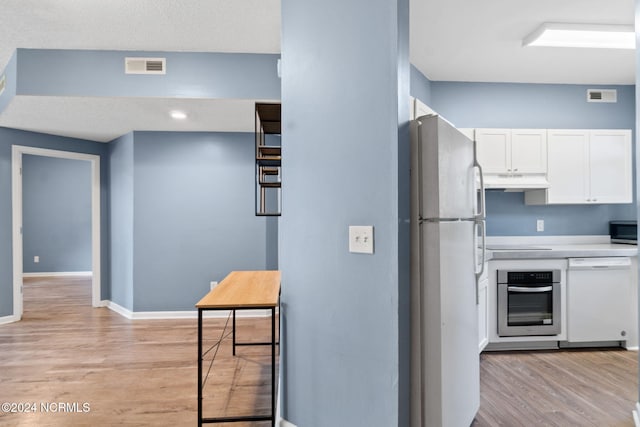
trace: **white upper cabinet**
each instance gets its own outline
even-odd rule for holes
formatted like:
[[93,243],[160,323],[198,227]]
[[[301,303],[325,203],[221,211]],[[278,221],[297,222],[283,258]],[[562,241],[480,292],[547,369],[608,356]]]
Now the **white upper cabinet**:
[[485,174],[513,174],[546,173],[547,163],[547,141],[546,130],[542,129],[476,129],[477,152],[478,160]]
[[482,168],[486,188],[500,188],[521,190],[535,188],[548,188],[548,183],[546,179],[547,165],[547,135],[545,129],[475,129],[475,136],[478,162]]
[[631,130],[548,130],[548,171],[547,175],[550,186],[547,190],[528,191],[525,195],[525,203],[530,204],[574,204],[597,203],[632,203],[632,187]]
[[588,197],[588,131],[574,130],[548,130],[548,177],[551,187],[547,192],[547,203],[585,203]]
[[627,130],[595,130],[590,132],[590,154],[589,158],[590,176],[590,202],[597,203],[632,203],[632,167],[631,132]]
[[477,146],[477,158],[485,174],[506,174],[511,172],[511,129],[476,129],[475,134]]
[[534,129],[513,129],[511,132],[511,164],[513,173],[547,173],[547,134],[546,130]]

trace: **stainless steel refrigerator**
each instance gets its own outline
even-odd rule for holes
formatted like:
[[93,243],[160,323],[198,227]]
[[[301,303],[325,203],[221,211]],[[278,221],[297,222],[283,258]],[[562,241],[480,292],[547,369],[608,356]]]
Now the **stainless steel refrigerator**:
[[479,372],[477,293],[477,281],[484,265],[484,193],[481,170],[476,160],[474,143],[439,115],[421,116],[411,122],[412,165],[411,170],[412,203],[411,212],[411,272],[412,378],[411,427],[466,427],[471,424],[478,410],[480,401]]

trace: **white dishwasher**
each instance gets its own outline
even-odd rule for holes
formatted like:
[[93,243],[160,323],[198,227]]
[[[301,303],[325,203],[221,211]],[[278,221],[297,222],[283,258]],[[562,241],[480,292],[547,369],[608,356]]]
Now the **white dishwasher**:
[[633,331],[632,324],[632,291],[631,260],[627,257],[603,257],[599,258],[570,258],[568,263],[567,286],[567,339],[570,343],[614,341],[626,341],[628,332]]

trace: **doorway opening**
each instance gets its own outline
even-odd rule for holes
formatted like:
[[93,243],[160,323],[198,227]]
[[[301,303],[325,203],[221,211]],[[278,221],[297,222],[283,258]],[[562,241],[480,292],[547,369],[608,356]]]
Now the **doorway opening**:
[[100,233],[100,157],[95,155],[23,146],[12,146],[12,207],[13,239],[13,320],[17,321],[22,318],[23,310],[23,281],[24,267],[23,250],[24,246],[23,223],[23,178],[22,171],[24,155],[32,155],[65,159],[89,161],[91,165],[91,299],[93,308],[102,306],[101,297],[101,266]]

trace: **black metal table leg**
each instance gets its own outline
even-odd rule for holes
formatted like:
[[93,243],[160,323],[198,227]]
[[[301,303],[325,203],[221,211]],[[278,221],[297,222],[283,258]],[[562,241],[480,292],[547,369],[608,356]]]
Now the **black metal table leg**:
[[198,427],[202,427],[202,405],[203,401],[202,378],[202,316],[202,309],[198,309],[198,404]]
[[[206,309],[198,309],[198,427],[202,427],[203,424],[228,422],[234,422],[245,421],[249,422],[266,421],[271,421],[271,426],[275,427],[276,423],[276,374],[275,355],[277,342],[276,335],[276,320],[280,321],[278,312],[278,319],[276,319],[276,307],[271,307],[271,338],[270,342],[236,342],[236,309],[232,309],[232,344],[233,354],[235,357],[236,351],[236,346],[253,345],[271,345],[271,415],[253,415],[207,418],[203,418],[203,383],[202,379],[204,358],[202,354],[203,344],[203,311]],[[259,307],[246,307],[246,309],[256,309]]]
[[234,308],[232,311],[232,319],[233,317],[232,324],[232,353],[234,357],[236,354],[236,311]]
[[275,344],[276,340],[275,335],[275,323],[276,318],[275,313],[275,307],[271,307],[271,312],[271,371],[271,415],[272,417],[271,422],[272,427],[275,427],[275,416],[276,412],[275,405],[276,407],[275,388]]

